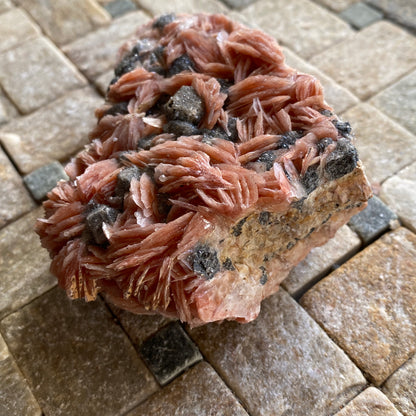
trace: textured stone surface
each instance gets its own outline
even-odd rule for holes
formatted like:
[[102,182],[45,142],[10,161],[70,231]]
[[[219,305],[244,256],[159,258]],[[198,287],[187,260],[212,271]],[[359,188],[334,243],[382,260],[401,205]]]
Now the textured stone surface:
[[254,21],[257,24],[264,30],[292,49],[302,57],[308,58],[326,49],[332,45],[339,42],[353,33],[348,24],[310,1],[304,0],[294,0],[289,2],[285,0],[262,0],[251,5],[242,12],[250,21]]
[[216,415],[227,416],[247,416],[247,414],[230,391],[212,368],[207,363],[202,362],[186,372],[186,373],[132,411],[127,416],[160,415],[193,416]]
[[33,392],[46,415],[118,415],[129,410],[157,390],[156,383],[137,355],[133,347],[121,329],[114,323],[110,314],[101,301],[88,304],[81,302],[70,302],[61,288],[56,288],[4,319],[0,325],[2,332],[17,363],[28,380]]
[[136,12],[130,13],[115,20],[107,27],[100,29],[85,36],[65,46],[63,50],[88,78],[93,79],[107,70],[114,67],[116,61],[118,49],[121,47],[125,40],[133,34],[138,27],[149,19],[141,10]]
[[0,414],[6,416],[40,416],[42,413],[26,382],[15,363],[2,337],[0,335]]
[[380,12],[362,2],[360,2],[352,5],[342,12],[340,16],[354,27],[357,29],[362,29],[365,27],[370,25],[383,18],[383,14]]
[[112,69],[107,71],[98,77],[96,78],[94,82],[97,88],[104,97],[106,93],[109,85],[111,81],[114,77],[114,72]]
[[20,176],[8,158],[0,148],[0,151],[0,220],[0,228],[8,222],[27,212],[36,205],[35,204],[24,187]]
[[238,9],[242,9],[253,3],[258,0],[222,0],[222,2],[228,6],[228,7]]
[[191,333],[205,356],[245,405],[252,415],[307,415],[312,416],[333,413],[358,393],[365,386],[365,381],[361,374],[346,356],[288,294],[282,290],[263,302],[261,314],[257,320],[244,325],[234,322],[226,322],[220,325],[212,324],[195,329]]
[[398,122],[414,134],[416,134],[416,71],[413,71],[412,73],[404,77],[394,84],[381,92],[371,99],[371,103],[390,117]]
[[385,235],[357,255],[315,286],[301,298],[301,303],[311,315],[348,354],[376,385],[380,384],[416,351],[416,311],[414,307],[416,299],[416,235],[402,227]]
[[22,173],[28,173],[37,168],[56,160],[63,160],[81,148],[87,141],[87,134],[95,124],[94,109],[102,103],[102,98],[88,88],[72,92],[30,115],[16,119],[0,129],[0,140],[6,148]]
[[287,278],[283,281],[282,285],[292,296],[297,297],[304,292],[318,280],[330,271],[332,265],[341,263],[359,249],[361,242],[357,235],[347,226],[342,226],[337,232],[334,238],[324,245],[320,247],[313,248],[307,257],[292,270]]
[[[416,138],[401,126],[390,119],[371,105],[364,103],[352,108],[343,114],[343,119],[349,121],[354,128],[354,132],[357,138],[356,145],[360,158],[363,162],[367,174],[369,178],[370,182],[382,182],[416,159]],[[383,137],[382,146],[380,148],[380,138]]]
[[381,199],[385,202],[398,214],[400,219],[403,223],[405,225],[413,231],[416,232],[416,163],[414,163],[407,167],[400,172],[383,183],[380,194]]
[[47,35],[53,39],[56,43],[61,45],[70,41],[90,31],[99,26],[109,22],[112,17],[103,8],[99,6],[95,0],[72,0],[69,2],[66,0],[40,1],[34,0],[17,0],[17,3],[24,7],[33,17],[39,24]]
[[71,62],[67,60],[51,41],[45,38],[37,38],[25,42],[17,47],[0,55],[0,81],[4,89],[23,114],[30,112],[50,102],[69,90],[76,88],[85,84],[85,80],[78,72]]
[[344,10],[350,6],[356,3],[361,0],[335,0],[337,1],[331,0],[317,0],[317,2],[328,8],[337,12],[340,12]]
[[160,384],[164,385],[168,383],[189,367],[201,360],[202,357],[199,351],[178,322],[173,322],[162,328],[155,334],[143,342],[140,348],[141,355]]
[[6,11],[10,10],[13,6],[10,0],[0,0],[0,13],[6,12]]
[[324,88],[325,101],[332,107],[333,107],[336,113],[341,113],[359,102],[358,98],[345,88],[336,83],[334,80],[326,75],[317,68],[311,65],[299,57],[287,48],[283,48],[283,49],[287,64],[300,71],[315,76],[321,83]]
[[381,391],[373,387],[368,387],[365,391],[361,393],[345,407],[334,416],[401,416],[401,414]]
[[43,214],[40,208],[26,215],[20,219],[0,230],[0,318],[24,305],[33,299],[45,292],[56,284],[56,279],[51,276],[48,271],[50,262],[48,253],[41,247],[39,239],[33,230],[35,219]]
[[6,122],[11,118],[17,116],[19,113],[17,109],[11,102],[0,88],[0,124],[2,124]]
[[46,197],[47,193],[54,188],[59,180],[68,180],[69,178],[66,174],[61,164],[55,161],[47,165],[41,167],[32,172],[24,177],[24,182],[32,195],[34,199],[39,201]]
[[114,0],[116,1],[111,1],[104,5],[104,7],[113,18],[115,18],[127,13],[133,11],[137,9],[136,5],[130,0]]
[[170,0],[167,6],[167,3],[151,0],[135,0],[137,4],[147,11],[153,16],[155,16],[172,12],[181,13],[195,13],[199,12],[210,13],[225,13],[228,9],[224,4],[216,0],[206,0],[202,1],[198,0]]
[[311,63],[317,66],[342,85],[349,89],[361,99],[366,99],[407,73],[416,66],[416,39],[403,30],[388,22],[380,21],[360,31],[342,42],[337,44],[312,58]]
[[25,12],[18,8],[14,8],[8,12],[1,15],[0,18],[0,51],[4,51],[32,38],[39,36],[40,32],[39,28],[32,21]]
[[397,219],[397,215],[386,206],[380,199],[375,196],[368,201],[368,206],[362,211],[351,219],[348,224],[362,239],[366,244],[375,239],[389,228],[390,225]]
[[408,27],[412,29],[416,29],[416,9],[414,0],[366,0],[371,4],[380,9],[390,18],[394,20],[398,23]]
[[416,381],[415,377],[416,371],[416,354],[402,366],[387,380],[383,386],[383,391],[401,412],[406,416],[416,416]]

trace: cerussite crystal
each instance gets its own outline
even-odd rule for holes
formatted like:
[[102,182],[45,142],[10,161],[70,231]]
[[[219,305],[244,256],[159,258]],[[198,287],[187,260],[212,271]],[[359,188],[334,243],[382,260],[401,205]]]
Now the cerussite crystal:
[[281,49],[272,38],[258,30],[248,29],[222,15],[164,15],[137,30],[136,36],[124,45],[104,105],[95,112],[99,122],[90,135],[91,144],[65,167],[70,180],[58,184],[44,204],[45,218],[38,221],[37,230],[52,259],[51,269],[70,297],[92,300],[101,292],[116,305],[136,313],[158,313],[196,325],[227,319],[248,322],[257,317],[262,299],[275,292],[292,267],[305,257],[311,248],[325,243],[353,215],[364,208],[371,192],[353,143],[351,126],[337,117],[324,99],[321,85],[314,77],[296,71],[285,64]]

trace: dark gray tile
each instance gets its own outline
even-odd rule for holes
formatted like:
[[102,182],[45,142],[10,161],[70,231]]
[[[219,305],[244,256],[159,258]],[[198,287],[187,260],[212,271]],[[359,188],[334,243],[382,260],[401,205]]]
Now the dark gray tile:
[[381,10],[390,18],[398,23],[407,27],[411,29],[416,30],[416,8],[414,0],[367,0],[367,4],[368,3],[376,7]]
[[104,8],[108,11],[110,15],[114,18],[121,16],[127,13],[132,11],[137,10],[137,8],[135,4],[130,0],[115,0],[103,5]]
[[383,18],[383,14],[379,11],[364,3],[360,2],[352,5],[342,12],[340,13],[340,17],[352,25],[355,29],[361,29]]
[[229,7],[235,9],[242,9],[253,3],[254,3],[258,0],[220,0],[224,3]]

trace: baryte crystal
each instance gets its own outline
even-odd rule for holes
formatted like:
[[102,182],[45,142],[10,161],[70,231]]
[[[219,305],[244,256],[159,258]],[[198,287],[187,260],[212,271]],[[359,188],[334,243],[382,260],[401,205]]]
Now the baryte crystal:
[[325,101],[319,81],[286,65],[281,49],[272,38],[258,30],[249,29],[223,15],[163,16],[138,29],[136,36],[122,47],[114,78],[109,87],[105,104],[95,112],[99,122],[90,135],[91,144],[65,168],[70,181],[59,183],[44,204],[46,218],[38,222],[37,231],[53,259],[51,269],[70,297],[92,300],[101,292],[117,306],[136,313],[158,313],[196,325],[227,319],[247,322],[257,318],[262,300],[276,291],[293,266],[303,259],[312,248],[323,244],[356,213],[365,207],[371,192],[353,143],[352,129],[348,122],[339,119]]

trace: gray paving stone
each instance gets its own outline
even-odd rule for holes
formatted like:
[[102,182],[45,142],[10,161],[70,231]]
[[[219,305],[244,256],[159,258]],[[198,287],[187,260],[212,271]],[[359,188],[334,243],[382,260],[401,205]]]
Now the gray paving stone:
[[416,137],[371,105],[364,103],[352,108],[343,114],[343,119],[348,120],[351,124],[356,137],[356,145],[360,158],[363,162],[367,174],[371,182],[376,185],[394,174],[416,159]]
[[416,29],[416,6],[414,0],[366,0],[367,2],[380,9],[390,18],[394,20],[401,25],[406,26],[412,29]]
[[0,335],[0,414],[6,416],[41,416],[42,412],[38,404],[32,394],[26,382],[15,363],[2,337]]
[[220,0],[229,7],[231,8],[238,9],[242,9],[253,3],[254,3],[259,0]]
[[87,142],[87,134],[95,125],[94,111],[102,102],[102,98],[88,87],[70,93],[50,104],[29,115],[14,120],[0,129],[0,140],[6,148],[22,173],[27,174],[39,167],[57,160],[63,160],[82,148]]
[[63,167],[59,162],[56,161],[44,166],[39,168],[27,175],[23,179],[25,184],[29,190],[35,200],[40,201],[46,197],[47,193],[55,187],[58,181],[63,180],[68,180],[69,178],[66,174]]
[[289,47],[303,58],[308,58],[328,48],[332,45],[350,36],[353,32],[349,25],[321,7],[307,0],[293,0],[289,2],[285,0],[261,0],[246,8],[242,12],[249,20],[254,22],[265,31],[270,34]]
[[382,19],[384,15],[380,12],[362,2],[358,2],[360,3],[355,3],[349,7],[341,13],[340,12],[340,17],[352,25],[355,29],[362,29]]
[[0,0],[0,13],[3,13],[11,9],[12,9],[13,6],[10,0]]
[[416,233],[416,163],[414,163],[407,167],[383,183],[380,193],[380,198],[391,208],[396,212],[404,225]]
[[404,77],[394,84],[381,92],[371,99],[371,103],[382,111],[391,118],[397,121],[411,132],[416,135],[416,71],[413,71],[412,73]]
[[65,292],[59,288],[55,288],[13,314],[2,320],[0,324],[1,330],[13,356],[26,378],[45,415],[109,415],[113,416],[123,414],[144,400],[158,389],[155,381],[138,356],[122,330],[113,321],[110,313],[100,300],[87,305],[84,301],[72,302],[66,298]]
[[339,229],[333,239],[321,247],[317,247],[311,250],[307,257],[292,270],[289,275],[282,283],[282,287],[288,291],[293,297],[297,298],[331,270],[331,267],[335,264],[341,264],[349,257],[353,255],[359,248],[361,244],[359,237],[346,225]]
[[126,415],[128,416],[159,415],[192,416],[213,415],[230,416],[248,416],[240,404],[213,369],[206,362],[202,362],[188,371],[182,376],[144,402]]
[[13,49],[0,54],[0,84],[22,113],[29,113],[57,98],[67,91],[85,85],[86,81],[79,73],[73,65],[56,47],[51,41],[43,37],[39,37],[25,42]]
[[202,1],[198,0],[169,0],[169,3],[150,0],[135,0],[138,5],[147,11],[153,16],[174,12],[177,13],[196,13],[200,12],[211,13],[225,13],[228,9],[225,5],[218,0],[206,0]]
[[46,250],[41,247],[39,238],[33,230],[36,218],[43,216],[42,209],[37,209],[28,214],[11,224],[0,230],[0,318],[16,310],[48,290],[56,284],[56,279],[48,272],[50,261],[49,256]]
[[32,0],[16,0],[16,2],[27,10],[38,23],[44,31],[53,41],[59,45],[67,43],[102,25],[109,23],[111,18],[107,11],[100,7],[95,0],[55,0],[51,2]]
[[362,211],[351,219],[348,224],[352,229],[354,231],[361,237],[365,244],[367,244],[374,240],[389,228],[397,218],[397,215],[383,203],[380,199],[375,196],[368,201],[368,206]]
[[285,291],[281,290],[263,302],[261,314],[255,321],[243,325],[236,322],[225,322],[221,324],[209,324],[191,331],[191,335],[196,341],[203,354],[243,403],[252,415],[273,415],[312,416],[333,413],[350,400],[365,386],[365,379],[343,352],[336,346],[322,330]]
[[4,152],[0,149],[0,218],[0,228],[9,222],[15,219],[29,211],[36,206],[31,198],[22,183],[22,179]]
[[14,8],[7,12],[0,15],[0,51],[2,52],[15,46],[27,40],[31,39],[40,35],[40,30],[33,22],[24,11],[18,8]]
[[288,48],[284,47],[283,49],[287,64],[300,71],[314,76],[320,81],[324,88],[325,99],[329,105],[333,107],[336,113],[341,113],[359,102],[359,99],[350,92],[350,91],[336,83],[333,79],[329,77],[317,68],[303,60]]
[[126,39],[133,35],[138,27],[148,21],[150,18],[141,11],[137,11],[126,15],[114,20],[109,26],[98,30],[76,40],[70,44],[66,45],[63,50],[85,75],[92,80],[102,73],[115,66],[118,49],[122,46]]
[[416,66],[416,38],[389,22],[380,21],[358,32],[354,35],[313,57],[311,63],[321,69],[339,83],[350,90],[356,95],[363,100],[368,98],[409,72]]
[[414,307],[416,300],[416,235],[402,227],[383,236],[317,284],[301,298],[301,303],[311,315],[367,375],[370,381],[377,385],[381,384],[416,351],[416,311]]
[[104,6],[104,7],[113,18],[119,17],[127,13],[132,11],[137,10],[135,3],[130,0],[116,0],[108,2]]
[[401,414],[381,391],[374,387],[370,387],[361,393],[345,407],[339,412],[334,415],[336,416],[401,416]]
[[394,373],[390,376],[383,386],[383,391],[401,412],[406,416],[416,416],[416,385],[415,381],[416,367],[416,354]]
[[337,1],[331,0],[317,0],[317,2],[330,9],[337,12],[340,12],[346,9],[351,5],[355,4],[356,3],[361,0],[335,0]]

